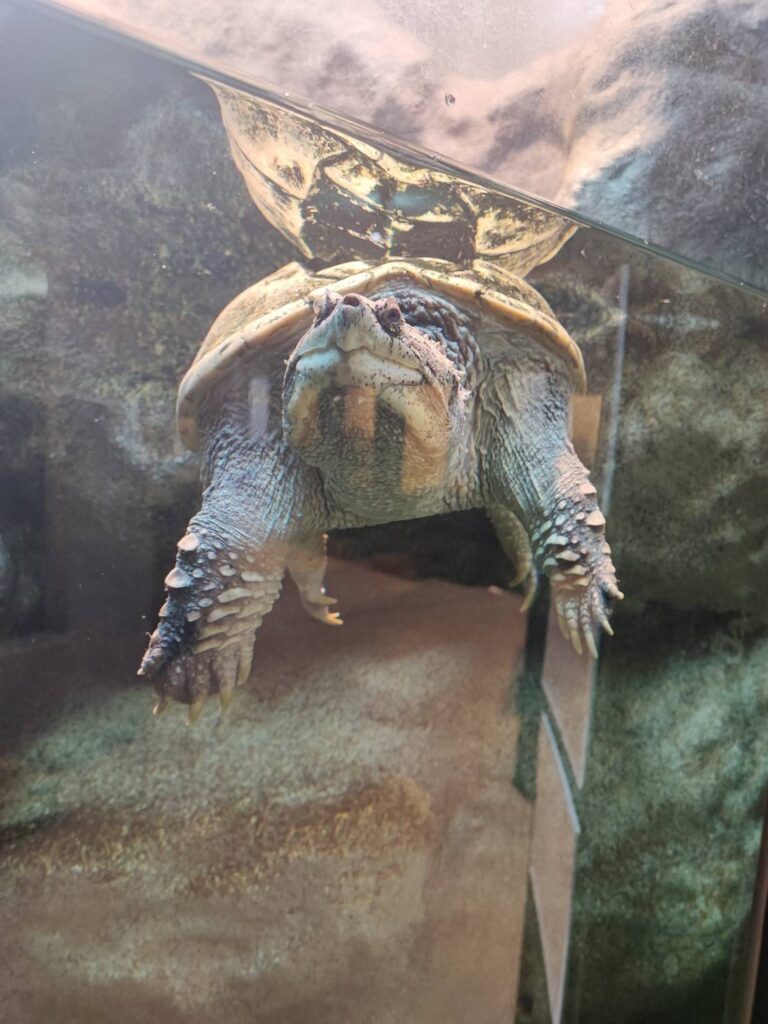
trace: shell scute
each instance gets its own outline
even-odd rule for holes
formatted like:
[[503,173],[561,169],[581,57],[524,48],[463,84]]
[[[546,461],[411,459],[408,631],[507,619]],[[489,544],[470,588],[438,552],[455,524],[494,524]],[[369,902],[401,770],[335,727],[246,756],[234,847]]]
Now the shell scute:
[[260,352],[267,362],[285,357],[291,344],[309,327],[313,317],[313,305],[330,285],[340,294],[355,293],[366,294],[400,279],[445,296],[464,308],[475,308],[503,323],[520,325],[564,365],[577,392],[585,388],[584,364],[579,348],[555,318],[545,300],[527,282],[496,265],[478,259],[466,267],[435,258],[394,259],[378,262],[354,260],[315,273],[293,262],[237,296],[217,318],[180,386],[177,404],[177,418],[180,436],[187,447],[197,450],[197,412],[205,393],[245,355]]

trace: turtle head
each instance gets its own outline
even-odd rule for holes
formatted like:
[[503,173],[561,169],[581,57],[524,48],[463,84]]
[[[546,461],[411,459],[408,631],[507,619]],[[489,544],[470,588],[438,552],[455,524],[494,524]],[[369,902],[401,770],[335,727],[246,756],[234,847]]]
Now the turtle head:
[[410,465],[410,475],[421,473],[425,486],[434,483],[445,471],[448,452],[465,419],[465,396],[459,371],[430,334],[407,322],[394,295],[368,297],[354,293],[342,295],[327,291],[315,302],[313,324],[299,341],[288,362],[283,389],[283,428],[287,442],[309,463],[337,474],[369,462],[375,447],[378,461]]

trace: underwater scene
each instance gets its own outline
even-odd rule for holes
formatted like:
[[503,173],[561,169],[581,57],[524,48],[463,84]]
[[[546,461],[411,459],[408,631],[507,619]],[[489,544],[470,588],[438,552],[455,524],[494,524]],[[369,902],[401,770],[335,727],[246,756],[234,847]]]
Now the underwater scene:
[[216,71],[27,5],[0,1],[0,1016],[7,1022],[166,1024],[646,1024],[750,1022],[760,959],[764,904],[768,685],[768,295],[722,278],[743,268],[697,266],[663,255],[380,134]]

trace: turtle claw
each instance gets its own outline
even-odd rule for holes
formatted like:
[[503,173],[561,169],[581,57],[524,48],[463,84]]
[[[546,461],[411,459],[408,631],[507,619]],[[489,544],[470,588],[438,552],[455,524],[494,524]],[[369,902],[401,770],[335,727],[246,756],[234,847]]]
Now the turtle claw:
[[594,634],[591,629],[590,629],[585,632],[584,637],[588,650],[593,660],[598,660],[598,652]]
[[538,591],[538,573],[532,568],[524,578],[517,582],[524,583],[524,596],[519,611],[523,613],[527,612],[533,604]]
[[193,701],[189,706],[187,717],[187,725],[192,726],[200,716],[207,698],[204,696]]
[[[152,709],[152,713],[154,717],[158,717],[164,713],[170,703],[167,698],[160,698]],[[140,675],[144,673],[139,672]]]
[[339,612],[330,612],[329,606],[336,604],[338,600],[324,594],[320,594],[310,600],[302,595],[302,603],[304,608],[311,617],[327,625],[339,626],[344,624]]
[[569,631],[565,619],[559,607],[556,606],[558,627],[562,636],[566,641],[570,641]]
[[[613,631],[607,616],[607,602],[613,595],[613,590],[620,595],[617,587],[609,589],[604,583],[595,578],[585,586],[562,578],[553,582],[555,593],[555,605],[559,626],[564,638],[570,642],[578,656],[582,656],[585,647],[588,654],[596,661],[598,653],[596,630],[601,628],[612,637]],[[586,577],[575,577],[582,582]]]

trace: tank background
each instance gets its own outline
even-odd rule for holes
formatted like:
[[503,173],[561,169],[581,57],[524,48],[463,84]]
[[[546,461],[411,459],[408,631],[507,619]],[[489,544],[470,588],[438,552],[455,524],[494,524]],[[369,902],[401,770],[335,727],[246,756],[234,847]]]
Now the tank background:
[[[679,1020],[680,1005],[700,1022],[719,1020],[728,958],[749,900],[766,755],[758,724],[764,716],[766,569],[765,393],[768,374],[764,303],[589,232],[580,232],[555,261],[531,275],[585,349],[592,386],[602,387],[600,354],[615,336],[617,267],[629,262],[631,307],[616,481],[609,533],[628,599],[616,617],[617,639],[604,647],[583,820],[577,907],[579,1020]],[[131,688],[144,630],[158,603],[167,559],[196,499],[196,461],[176,443],[172,427],[175,386],[214,316],[233,294],[295,255],[252,207],[231,164],[213,97],[178,70],[58,27],[53,37],[30,15],[3,9],[0,94],[11,97],[0,121],[2,308],[0,347],[1,532],[6,550],[0,600],[11,601],[15,634],[44,623],[93,640],[92,652],[111,650],[110,684],[117,695]],[[56,818],[56,764],[88,763],[90,753],[133,741],[137,728],[133,707],[116,701],[112,734],[96,736],[77,724],[77,675],[35,693],[18,675],[4,679],[9,771],[23,780],[35,732],[46,732],[45,750],[55,749],[48,788],[37,785],[13,808],[12,841]],[[393,527],[335,540],[339,553],[382,557],[404,574],[443,572],[464,582],[503,582],[507,570],[481,517]],[[35,62],[23,58],[42,45],[46,52]]]

